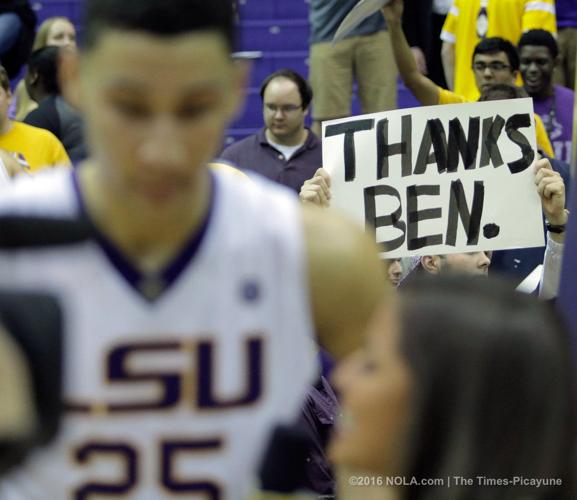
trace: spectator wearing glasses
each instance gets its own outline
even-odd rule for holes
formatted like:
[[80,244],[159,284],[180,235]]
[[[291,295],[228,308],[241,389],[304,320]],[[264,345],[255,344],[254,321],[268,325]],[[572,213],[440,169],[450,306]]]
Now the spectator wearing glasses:
[[220,159],[232,163],[243,170],[254,171],[272,180],[288,187],[298,193],[304,182],[313,176],[322,163],[321,152],[321,143],[314,133],[305,126],[305,119],[308,114],[313,95],[310,86],[302,76],[290,69],[282,69],[268,76],[261,87],[261,95],[263,103],[263,114],[265,125],[259,132],[231,145],[221,153]]
[[[395,58],[401,77],[405,84],[423,105],[454,104],[472,101],[465,96],[440,87],[419,71],[413,57],[411,49],[404,34],[401,23],[404,5],[402,0],[393,0],[382,9],[388,26]],[[519,74],[519,58],[516,47],[506,39],[496,37],[482,39],[475,47],[471,62],[477,88],[481,92],[495,84],[505,84],[514,85]],[[535,114],[537,147],[549,156],[554,157],[553,149],[541,119]]]

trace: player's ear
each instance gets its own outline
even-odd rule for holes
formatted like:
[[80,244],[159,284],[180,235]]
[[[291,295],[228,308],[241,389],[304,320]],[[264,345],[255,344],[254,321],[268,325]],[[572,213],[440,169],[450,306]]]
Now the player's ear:
[[79,77],[79,54],[76,49],[68,48],[60,50],[59,56],[58,75],[63,97],[70,105],[77,109],[81,108],[80,88]]
[[239,111],[245,100],[247,86],[252,66],[250,61],[241,59],[236,59],[233,61],[232,78],[232,90],[230,98],[229,111],[231,118],[235,116]]
[[424,270],[431,274],[437,275],[440,274],[441,267],[440,256],[429,255],[421,257],[421,264]]

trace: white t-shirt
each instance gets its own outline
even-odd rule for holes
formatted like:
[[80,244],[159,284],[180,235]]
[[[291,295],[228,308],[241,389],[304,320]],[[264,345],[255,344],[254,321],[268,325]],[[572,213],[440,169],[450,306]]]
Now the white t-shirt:
[[303,144],[299,144],[295,146],[287,146],[278,144],[268,140],[269,144],[275,148],[277,150],[282,153],[286,161],[289,161],[296,151],[302,147],[304,143]]

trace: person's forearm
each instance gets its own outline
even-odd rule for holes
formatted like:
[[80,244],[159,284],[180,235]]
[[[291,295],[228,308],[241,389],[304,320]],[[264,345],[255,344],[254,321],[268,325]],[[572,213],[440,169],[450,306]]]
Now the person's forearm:
[[539,297],[546,300],[556,297],[558,292],[560,282],[562,258],[564,246],[555,233],[548,233],[548,239],[543,264],[543,268],[541,280],[539,288]]
[[447,85],[450,90],[454,90],[454,83],[455,61],[455,46],[453,43],[443,42],[441,54],[443,65],[444,72]]
[[401,23],[393,22],[388,25],[394,57],[401,77],[406,86],[423,105],[433,105],[438,104],[438,91],[435,84],[420,72],[410,47],[402,29]]

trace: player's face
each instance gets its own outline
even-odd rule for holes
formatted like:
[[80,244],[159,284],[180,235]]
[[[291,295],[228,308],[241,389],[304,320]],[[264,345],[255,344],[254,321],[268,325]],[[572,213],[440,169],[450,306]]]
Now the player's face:
[[520,52],[520,70],[523,77],[525,88],[531,97],[545,98],[552,90],[552,79],[555,62],[548,48],[543,46],[523,46]]
[[263,98],[263,109],[265,125],[273,136],[280,142],[286,141],[299,136],[304,127],[304,121],[308,111],[302,109],[302,102],[297,85],[293,82],[285,78],[276,78],[269,83],[265,90]]
[[499,52],[492,54],[475,54],[473,62],[473,70],[477,87],[481,93],[493,84],[507,84],[514,85],[517,77],[517,71],[512,70],[507,54],[504,52]]
[[444,256],[440,259],[441,265],[441,273],[450,273],[483,276],[487,276],[490,264],[491,264],[491,252],[472,252],[470,253],[463,253],[449,254]]
[[399,338],[399,329],[395,313],[390,304],[383,304],[377,311],[369,327],[366,347],[351,356],[339,365],[335,373],[334,382],[341,396],[342,410],[342,418],[338,424],[329,448],[329,454],[334,463],[350,470],[377,472],[381,474],[396,475],[400,474],[403,467],[403,452],[407,448],[409,424],[411,420],[412,376],[408,366],[400,351]]
[[59,46],[76,47],[76,31],[73,25],[68,21],[64,19],[58,19],[53,22],[50,28],[47,39],[47,46]]
[[96,46],[82,58],[80,96],[87,125],[87,131],[92,154],[112,185],[155,201],[174,200],[177,195],[191,195],[206,164],[214,157],[220,146],[224,129],[236,110],[241,94],[243,71],[230,60],[228,48],[222,36],[215,32],[201,32],[172,37],[160,37],[138,32],[111,31],[102,34]]

